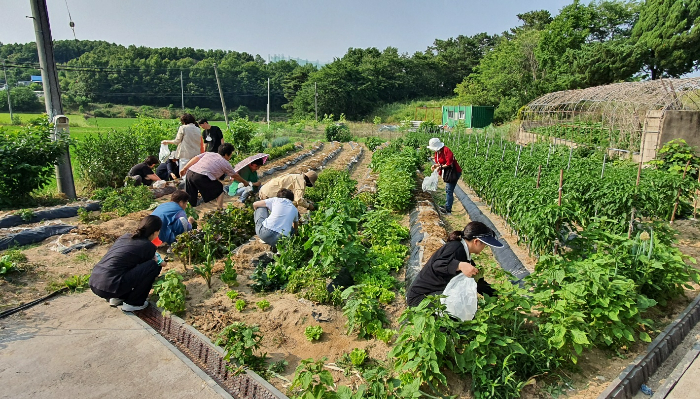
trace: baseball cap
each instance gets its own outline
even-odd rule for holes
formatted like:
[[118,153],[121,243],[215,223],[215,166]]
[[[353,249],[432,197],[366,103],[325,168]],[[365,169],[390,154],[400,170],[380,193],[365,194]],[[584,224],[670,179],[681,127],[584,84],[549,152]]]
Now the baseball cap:
[[504,246],[496,237],[495,233],[493,232],[477,235],[472,238],[477,239],[478,239],[487,245],[493,248],[503,248]]

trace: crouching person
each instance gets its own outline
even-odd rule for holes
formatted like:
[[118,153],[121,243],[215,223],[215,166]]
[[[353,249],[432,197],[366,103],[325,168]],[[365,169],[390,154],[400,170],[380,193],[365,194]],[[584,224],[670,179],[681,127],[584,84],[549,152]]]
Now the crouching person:
[[155,215],[161,219],[162,225],[158,237],[162,242],[170,244],[176,241],[176,236],[191,230],[194,219],[191,217],[188,218],[185,211],[188,202],[190,198],[189,194],[181,190],[177,190],[171,196],[171,201],[161,204],[155,209],[151,215]]
[[108,300],[111,306],[115,307],[123,303],[122,311],[128,312],[145,309],[148,305],[147,297],[155,280],[165,263],[160,263],[155,259],[156,247],[151,241],[157,237],[162,225],[161,219],[153,214],[142,219],[135,233],[128,233],[120,237],[93,269],[89,281],[91,289],[98,296]]
[[293,205],[294,195],[292,191],[288,189],[280,189],[277,193],[276,197],[270,198],[253,203],[255,224],[256,233],[263,242],[273,246],[273,250],[281,236],[289,236],[297,226],[299,215],[297,208]]

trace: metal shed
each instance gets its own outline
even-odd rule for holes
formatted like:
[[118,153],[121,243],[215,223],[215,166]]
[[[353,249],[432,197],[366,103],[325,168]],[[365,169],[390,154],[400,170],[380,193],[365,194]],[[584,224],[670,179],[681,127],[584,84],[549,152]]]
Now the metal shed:
[[454,127],[459,123],[465,124],[467,128],[482,128],[491,124],[493,120],[494,110],[494,106],[475,106],[471,105],[467,106],[458,105],[456,106],[442,106],[442,125],[445,126]]

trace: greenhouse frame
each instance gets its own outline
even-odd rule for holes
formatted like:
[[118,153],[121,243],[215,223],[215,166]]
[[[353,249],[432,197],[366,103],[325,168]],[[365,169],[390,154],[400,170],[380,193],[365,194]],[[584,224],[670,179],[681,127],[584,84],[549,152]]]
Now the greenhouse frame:
[[527,104],[520,112],[521,123],[517,139],[523,143],[542,140],[573,146],[588,145],[609,149],[614,152],[631,154],[634,160],[645,162],[655,157],[657,149],[670,140],[680,138],[685,140],[692,146],[700,147],[700,77],[680,79],[664,79],[640,82],[625,82],[588,88],[549,93]]

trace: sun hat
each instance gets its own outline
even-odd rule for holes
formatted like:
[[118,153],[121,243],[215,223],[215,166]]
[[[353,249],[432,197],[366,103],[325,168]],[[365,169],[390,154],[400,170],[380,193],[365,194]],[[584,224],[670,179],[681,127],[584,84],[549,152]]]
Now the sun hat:
[[505,246],[496,238],[496,234],[492,231],[491,232],[477,235],[472,238],[475,239],[479,239],[480,241],[493,248],[502,248]]
[[316,172],[312,170],[308,170],[304,175],[308,178],[308,182],[307,186],[309,187],[313,187],[315,182],[316,181],[318,176]]
[[444,143],[438,138],[431,138],[427,147],[429,150],[434,151],[438,151],[442,148],[444,147]]

